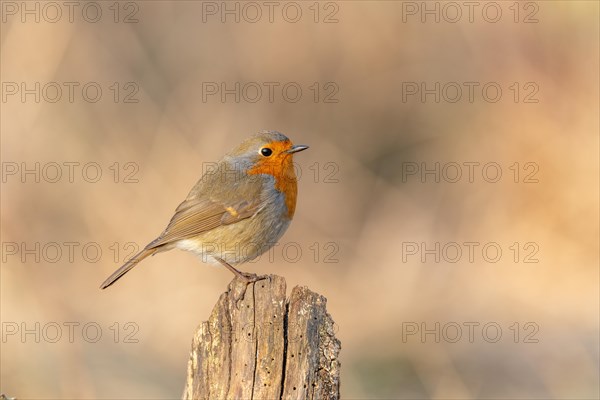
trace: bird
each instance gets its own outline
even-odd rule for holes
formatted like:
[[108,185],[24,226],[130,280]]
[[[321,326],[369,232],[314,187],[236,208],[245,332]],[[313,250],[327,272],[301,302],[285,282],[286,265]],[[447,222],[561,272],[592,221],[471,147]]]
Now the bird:
[[173,216],[163,232],[112,274],[99,287],[105,290],[147,257],[173,249],[189,251],[201,257],[203,262],[226,267],[237,277],[248,283],[258,279],[256,275],[239,271],[235,266],[255,259],[275,245],[288,228],[295,214],[298,186],[292,155],[307,149],[307,145],[294,145],[288,137],[277,131],[261,131],[251,136],[230,151],[210,170],[206,170],[181,204],[177,207]]

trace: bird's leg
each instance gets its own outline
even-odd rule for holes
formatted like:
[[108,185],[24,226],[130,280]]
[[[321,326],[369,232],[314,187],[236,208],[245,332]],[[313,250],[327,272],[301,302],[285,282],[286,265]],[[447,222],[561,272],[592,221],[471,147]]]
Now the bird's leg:
[[259,276],[255,274],[241,272],[221,258],[215,257],[219,262],[233,273],[238,279],[242,280],[245,284],[243,289],[241,293],[233,295],[234,299],[237,305],[245,296],[246,291],[248,285],[255,282],[265,278],[265,276]]
[[221,258],[215,257],[217,261],[218,261],[224,266],[232,272],[235,276],[244,281],[248,284],[257,281],[260,277],[255,274],[247,273],[242,272],[237,269],[231,265]]

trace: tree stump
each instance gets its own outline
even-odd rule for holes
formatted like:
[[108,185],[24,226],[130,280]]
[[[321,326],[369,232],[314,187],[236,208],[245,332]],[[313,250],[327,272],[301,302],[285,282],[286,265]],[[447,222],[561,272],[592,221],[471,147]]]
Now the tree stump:
[[326,310],[326,298],[303,287],[295,287],[286,301],[286,282],[282,277],[271,275],[248,285],[236,277],[229,285],[227,291],[221,295],[208,321],[201,323],[193,337],[186,384],[183,399],[260,399],[338,399],[340,364],[338,358],[341,345],[334,332],[334,322]]

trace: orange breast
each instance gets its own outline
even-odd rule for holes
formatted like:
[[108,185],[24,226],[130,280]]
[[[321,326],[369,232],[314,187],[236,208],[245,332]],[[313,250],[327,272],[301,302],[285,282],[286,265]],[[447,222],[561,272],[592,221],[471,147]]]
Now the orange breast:
[[270,145],[274,152],[273,156],[262,159],[246,173],[251,174],[267,174],[272,175],[275,179],[275,188],[283,194],[288,213],[287,217],[291,219],[295,212],[297,196],[297,181],[293,163],[293,155],[283,152],[291,147],[291,142],[286,141],[282,142],[275,142]]

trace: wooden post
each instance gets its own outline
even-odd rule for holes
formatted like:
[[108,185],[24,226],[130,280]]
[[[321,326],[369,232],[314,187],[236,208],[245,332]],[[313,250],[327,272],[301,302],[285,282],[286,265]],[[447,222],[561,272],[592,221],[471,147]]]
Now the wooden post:
[[339,399],[339,360],[340,342],[335,336],[333,320],[326,310],[326,298],[303,287],[295,287],[286,301],[286,282],[282,277],[270,275],[258,281],[248,285],[244,294],[245,283],[236,278],[229,284],[228,291],[221,295],[208,321],[201,323],[193,337],[186,384],[183,399],[255,399],[259,400],[292,399]]

